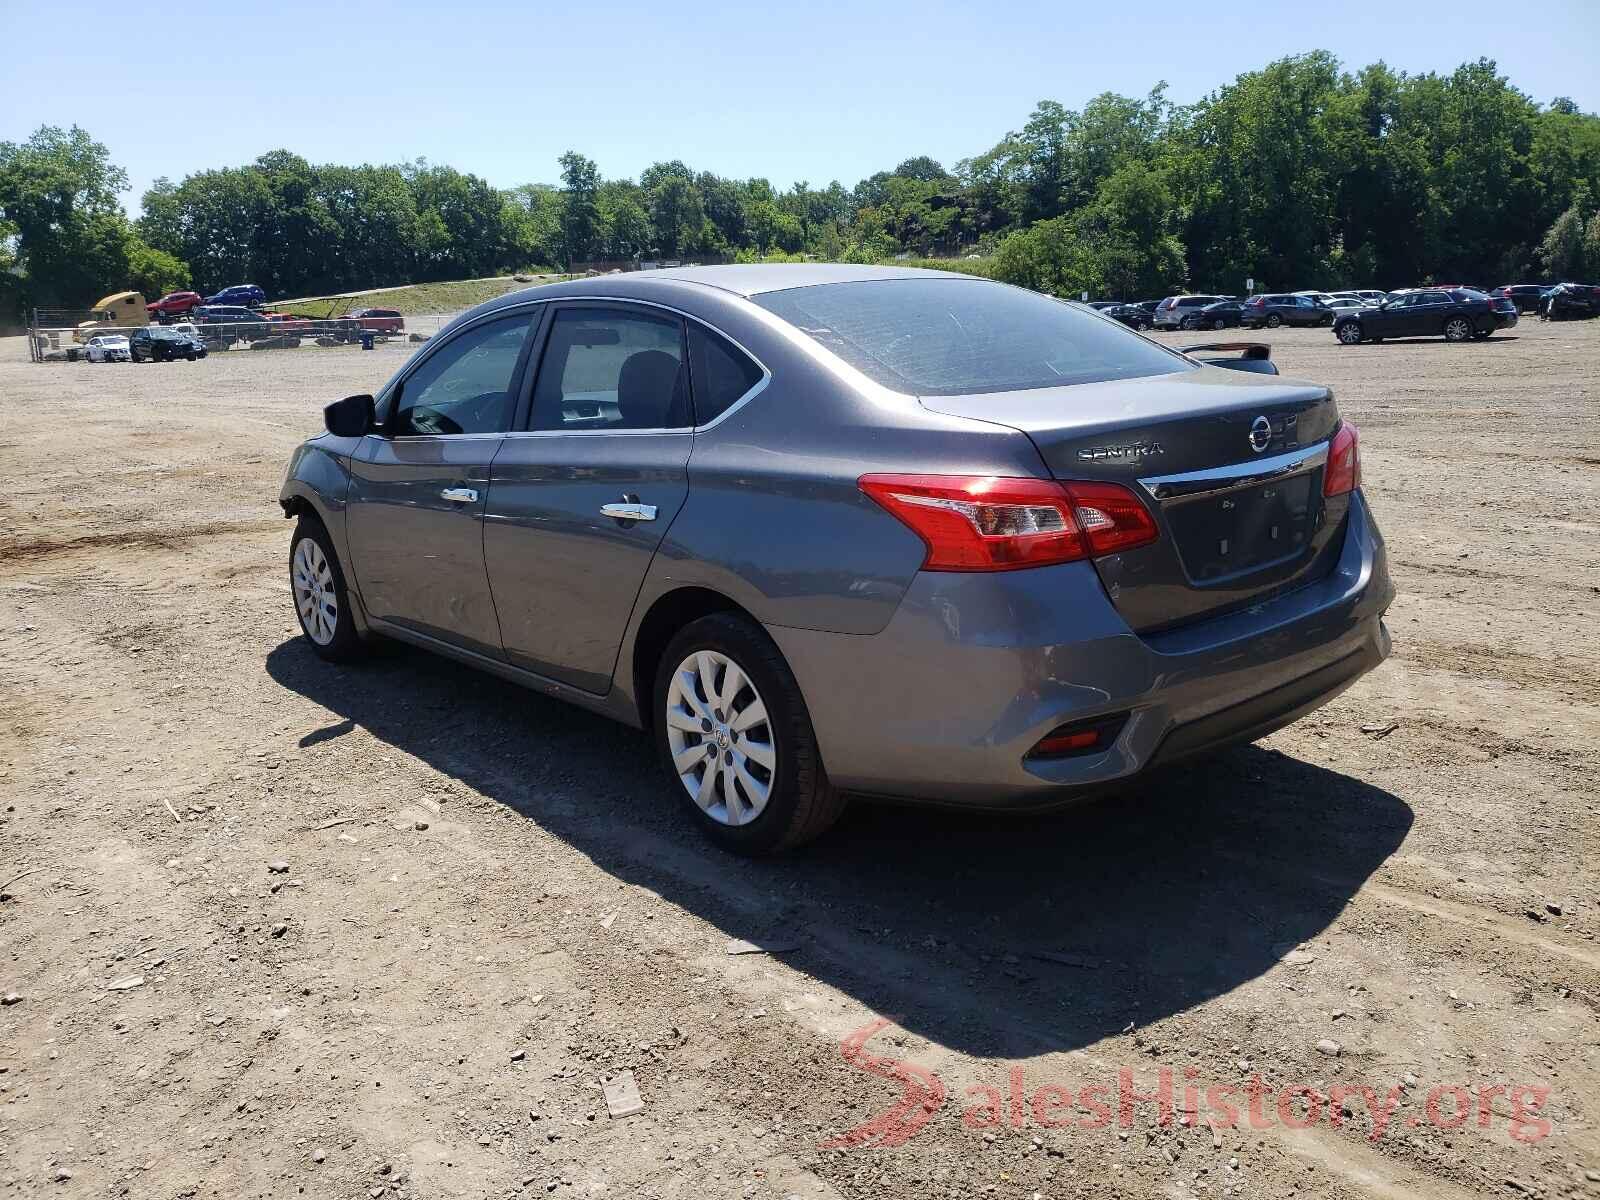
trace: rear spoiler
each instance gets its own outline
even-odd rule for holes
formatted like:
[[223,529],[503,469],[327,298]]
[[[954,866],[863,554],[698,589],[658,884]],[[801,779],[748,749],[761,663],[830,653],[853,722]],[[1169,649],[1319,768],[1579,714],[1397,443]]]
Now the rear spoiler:
[[1198,360],[1206,364],[1230,369],[1275,375],[1279,373],[1277,367],[1271,360],[1271,344],[1255,342],[1223,342],[1186,347],[1182,351],[1185,355],[1194,356],[1217,352],[1240,351],[1239,358],[1202,357]]

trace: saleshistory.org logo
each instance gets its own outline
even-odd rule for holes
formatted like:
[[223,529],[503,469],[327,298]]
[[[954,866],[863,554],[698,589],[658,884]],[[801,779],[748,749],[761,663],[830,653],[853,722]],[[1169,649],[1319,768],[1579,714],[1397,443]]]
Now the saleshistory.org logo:
[[[1423,1093],[1423,1116],[1401,1111],[1415,1104],[1418,1088],[1397,1083],[1383,1090],[1364,1084],[1332,1084],[1321,1090],[1306,1084],[1270,1087],[1257,1072],[1238,1082],[1201,1087],[1197,1068],[1185,1068],[1181,1087],[1173,1068],[1161,1067],[1150,1090],[1137,1090],[1132,1068],[1120,1068],[1115,1083],[1086,1083],[1073,1088],[1053,1082],[1028,1090],[1021,1066],[1011,1066],[1005,1088],[978,1084],[963,1090],[969,1102],[959,1116],[964,1127],[977,1131],[1008,1125],[1019,1130],[1031,1123],[1041,1128],[1132,1129],[1136,1112],[1153,1110],[1158,1125],[1207,1125],[1214,1129],[1306,1129],[1324,1122],[1334,1128],[1359,1122],[1371,1125],[1369,1140],[1375,1142],[1393,1130],[1431,1126],[1449,1131],[1473,1123],[1485,1129],[1502,1120],[1512,1141],[1535,1145],[1551,1133],[1551,1121],[1540,1115],[1549,1096],[1549,1086],[1480,1083],[1436,1086]],[[901,1098],[876,1116],[819,1144],[821,1149],[892,1148],[907,1143],[943,1108],[949,1092],[937,1073],[916,1064],[867,1052],[867,1041],[894,1022],[877,1017],[843,1038],[840,1051],[847,1064],[901,1085]]]

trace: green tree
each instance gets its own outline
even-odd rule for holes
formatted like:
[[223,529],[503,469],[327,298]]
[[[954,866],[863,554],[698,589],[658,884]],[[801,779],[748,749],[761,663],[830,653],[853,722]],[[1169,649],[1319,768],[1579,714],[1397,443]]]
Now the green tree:
[[597,201],[600,178],[598,169],[593,161],[574,151],[569,151],[560,157],[563,185],[563,208],[561,216],[561,239],[563,263],[570,267],[573,263],[591,258],[599,240],[600,224]]
[[153,256],[122,212],[117,193],[128,185],[125,171],[110,162],[109,151],[82,129],[43,126],[24,143],[0,142],[0,233],[5,234],[7,278],[20,281],[7,286],[8,301],[61,306],[85,306],[108,293],[135,285],[146,286],[182,276],[183,263]]

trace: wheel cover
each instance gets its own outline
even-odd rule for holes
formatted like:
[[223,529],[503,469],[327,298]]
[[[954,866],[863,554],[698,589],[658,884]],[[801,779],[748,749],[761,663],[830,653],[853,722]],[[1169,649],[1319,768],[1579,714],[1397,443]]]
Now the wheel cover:
[[765,809],[776,777],[777,753],[766,706],[746,672],[729,657],[714,650],[700,650],[686,658],[674,671],[667,690],[665,724],[674,770],[691,798],[709,818],[723,825],[740,826],[755,820]]
[[338,627],[339,609],[330,563],[319,545],[309,536],[297,542],[292,565],[292,585],[300,622],[306,634],[319,646],[326,646],[332,642]]

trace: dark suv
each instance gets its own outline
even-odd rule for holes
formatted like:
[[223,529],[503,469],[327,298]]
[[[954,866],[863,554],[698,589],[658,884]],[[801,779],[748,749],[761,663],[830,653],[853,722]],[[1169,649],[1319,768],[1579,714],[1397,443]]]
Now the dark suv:
[[203,336],[210,340],[231,342],[238,339],[253,340],[273,335],[274,331],[267,315],[243,306],[221,305],[208,305],[194,311],[193,319],[204,328]]
[[129,349],[132,362],[157,362],[184,359],[190,362],[207,355],[206,347],[198,340],[186,333],[173,329],[158,326],[141,328],[133,332],[129,339]]
[[1549,289],[1549,285],[1529,284],[1509,284],[1494,289],[1491,295],[1509,299],[1513,301],[1519,313],[1535,312],[1539,311],[1541,299]]
[[262,288],[253,284],[242,284],[226,287],[205,300],[206,305],[229,305],[255,307],[265,304],[266,294]]
[[1276,328],[1282,325],[1321,326],[1334,324],[1335,312],[1324,303],[1309,296],[1286,294],[1265,294],[1251,297],[1245,302],[1243,310],[1243,324],[1251,328]]
[[1600,314],[1600,287],[1574,283],[1563,283],[1547,291],[1541,300],[1540,311],[1549,320],[1590,318]]

